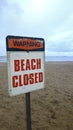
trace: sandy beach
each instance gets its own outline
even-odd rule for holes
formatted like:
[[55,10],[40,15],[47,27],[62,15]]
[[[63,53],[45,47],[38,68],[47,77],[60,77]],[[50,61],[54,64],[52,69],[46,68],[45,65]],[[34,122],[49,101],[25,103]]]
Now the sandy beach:
[[[31,93],[31,110],[32,130],[73,130],[73,62],[46,62],[45,65],[45,88]],[[25,94],[20,95],[12,97],[9,96],[8,91],[8,80],[7,63],[0,63],[0,130],[26,130],[26,105]]]

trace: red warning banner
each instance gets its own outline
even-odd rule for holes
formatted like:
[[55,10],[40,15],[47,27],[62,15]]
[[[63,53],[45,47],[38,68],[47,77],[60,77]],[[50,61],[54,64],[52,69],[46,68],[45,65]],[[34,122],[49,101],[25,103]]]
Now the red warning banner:
[[8,36],[7,39],[7,51],[15,50],[13,51],[18,50],[23,50],[27,51],[31,50],[29,51],[34,50],[43,50],[44,48],[44,40],[43,39],[33,38],[25,38],[21,37],[23,38],[19,37],[14,37]]

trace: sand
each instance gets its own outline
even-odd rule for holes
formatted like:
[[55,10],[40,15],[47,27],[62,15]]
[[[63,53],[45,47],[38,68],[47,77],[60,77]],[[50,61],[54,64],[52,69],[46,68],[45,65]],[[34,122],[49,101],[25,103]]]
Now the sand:
[[[32,130],[73,130],[73,62],[46,62],[45,65],[45,88],[31,93],[31,110],[32,126]],[[18,96],[10,97],[8,93],[8,83],[7,68],[7,64],[5,63],[0,63],[0,130],[26,130],[26,105],[25,94],[20,95]]]

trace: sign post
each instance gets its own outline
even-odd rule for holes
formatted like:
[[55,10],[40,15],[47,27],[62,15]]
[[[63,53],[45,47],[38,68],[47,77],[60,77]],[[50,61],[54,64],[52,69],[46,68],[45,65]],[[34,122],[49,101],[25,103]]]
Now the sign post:
[[23,37],[19,36],[7,36],[6,39],[7,58],[8,60],[8,87],[9,95],[12,96],[13,96],[26,93],[26,106],[27,122],[27,130],[31,130],[31,121],[30,104],[30,92],[41,89],[45,88],[44,87],[44,70],[45,54],[44,39],[42,38]]
[[30,102],[30,92],[28,93],[26,93],[26,112],[27,124],[27,130],[32,130],[31,125],[31,109],[30,105],[31,107]]

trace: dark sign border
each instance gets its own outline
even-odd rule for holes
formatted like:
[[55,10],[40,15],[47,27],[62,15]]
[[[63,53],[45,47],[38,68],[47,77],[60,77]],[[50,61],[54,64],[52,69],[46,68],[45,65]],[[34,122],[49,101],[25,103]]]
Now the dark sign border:
[[[17,36],[8,35],[6,38],[6,50],[9,51],[45,51],[45,40],[43,38],[39,38],[29,37]],[[43,42],[43,48],[37,48],[30,50],[31,49],[27,50],[14,48],[9,48],[8,43],[9,38],[10,39],[27,39],[38,40],[42,40]]]

